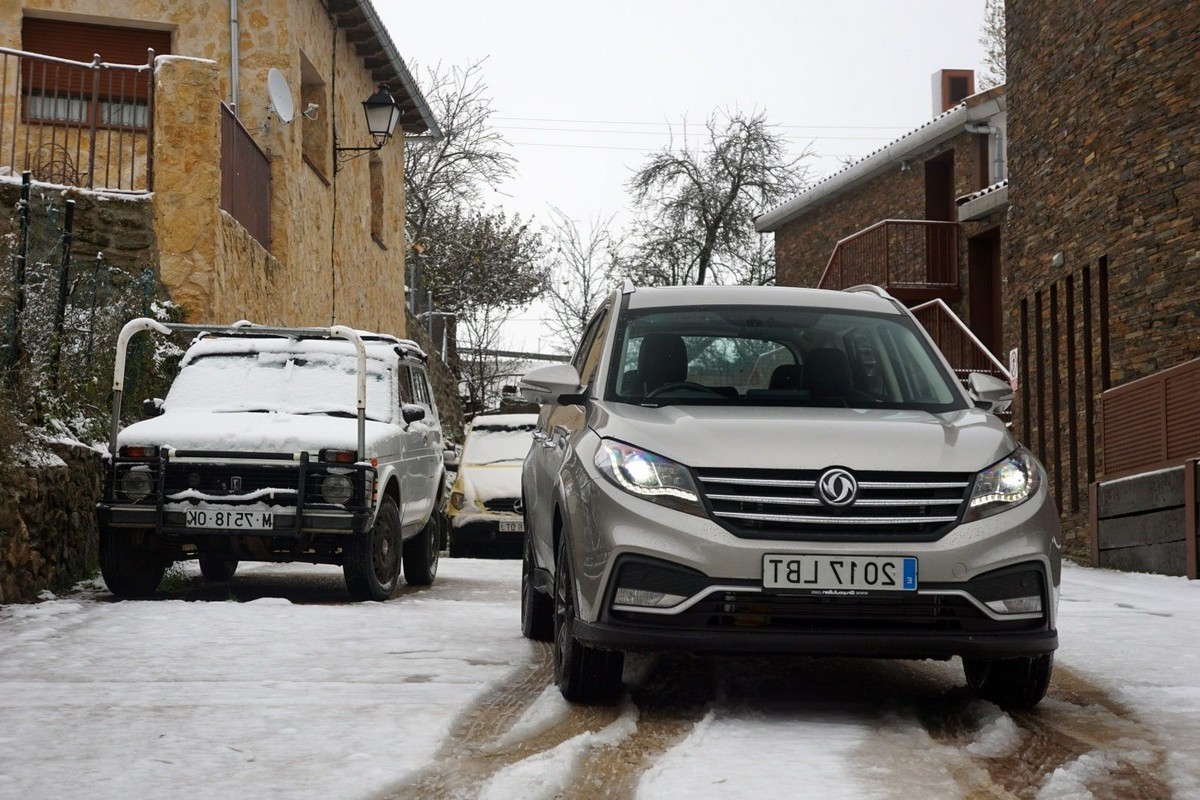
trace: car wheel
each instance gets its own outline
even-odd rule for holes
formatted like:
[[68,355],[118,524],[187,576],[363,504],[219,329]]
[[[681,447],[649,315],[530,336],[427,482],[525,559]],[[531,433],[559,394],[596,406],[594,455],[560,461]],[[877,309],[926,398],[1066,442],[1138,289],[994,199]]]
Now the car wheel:
[[533,577],[535,566],[535,560],[531,536],[527,533],[524,539],[521,586],[521,622],[523,635],[532,640],[549,642],[553,640],[555,627],[553,598],[538,590],[533,584]]
[[1053,667],[1053,653],[1029,657],[996,660],[963,658],[964,673],[968,684],[979,696],[1006,709],[1028,709],[1034,707],[1045,696],[1050,683]]
[[121,598],[141,598],[151,596],[159,586],[167,566],[164,560],[134,541],[134,533],[130,531],[101,532],[99,543],[99,558],[102,577],[110,592]]
[[376,600],[381,601],[390,598],[399,580],[401,551],[400,516],[396,503],[390,496],[385,496],[372,527],[353,537],[345,549],[343,568],[347,588],[352,599],[356,601]]
[[403,546],[403,564],[405,579],[410,585],[419,585],[424,586],[432,584],[436,576],[440,550],[441,534],[438,513],[432,513],[419,534],[405,542]]
[[615,703],[621,692],[621,680],[624,662],[624,653],[620,651],[607,651],[596,649],[578,641],[572,634],[574,624],[577,619],[573,580],[565,535],[560,542],[555,576],[554,631],[555,679],[563,698],[574,703],[604,705]]
[[208,582],[228,582],[234,575],[239,563],[237,559],[222,558],[213,556],[200,556],[198,560],[202,577]]

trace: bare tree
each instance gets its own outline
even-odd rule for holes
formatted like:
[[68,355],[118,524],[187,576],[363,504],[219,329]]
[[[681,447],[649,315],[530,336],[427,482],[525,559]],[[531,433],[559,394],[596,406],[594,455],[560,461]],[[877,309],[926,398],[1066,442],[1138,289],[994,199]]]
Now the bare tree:
[[980,77],[980,87],[986,89],[1006,83],[1006,41],[1005,0],[986,0],[983,22],[979,42],[985,48],[984,69]]
[[554,226],[549,232],[551,269],[544,296],[551,314],[545,321],[550,331],[556,335],[556,349],[570,354],[578,345],[587,322],[603,297],[611,288],[619,259],[620,239],[611,232],[612,218],[602,219],[597,215],[586,230],[560,210],[553,209]]
[[741,283],[755,278],[754,255],[760,248],[751,220],[756,214],[796,192],[805,183],[807,170],[802,163],[808,153],[790,157],[785,137],[773,130],[762,111],[749,115],[737,111],[712,114],[707,121],[705,143],[699,147],[690,147],[686,134],[679,148],[673,142],[649,159],[629,180],[629,187],[642,214],[637,233],[635,272],[645,282],[702,284],[707,280]]
[[509,145],[502,135],[490,127],[490,119],[494,112],[482,72],[484,60],[479,60],[462,67],[444,67],[440,64],[426,71],[427,85],[424,93],[443,133],[441,141],[409,143],[405,149],[406,226],[409,242],[422,242],[429,221],[438,214],[457,206],[479,204],[484,187],[494,187],[514,175],[516,159],[507,149]]

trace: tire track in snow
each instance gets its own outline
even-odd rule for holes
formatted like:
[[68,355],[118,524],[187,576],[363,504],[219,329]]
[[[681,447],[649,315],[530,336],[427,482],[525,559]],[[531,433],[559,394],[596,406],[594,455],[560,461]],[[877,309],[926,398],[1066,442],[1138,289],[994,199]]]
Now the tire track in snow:
[[536,735],[505,747],[497,747],[496,742],[553,681],[553,652],[549,644],[531,643],[533,661],[519,667],[504,680],[499,689],[485,697],[464,713],[453,729],[446,743],[427,767],[386,792],[382,797],[409,800],[473,800],[488,781],[503,768],[548,750],[581,733],[598,731],[616,721],[620,709],[613,707],[576,707],[563,721]]
[[1131,798],[1171,799],[1171,789],[1161,780],[1167,754],[1151,730],[1141,723],[1132,712],[1118,704],[1089,682],[1059,666],[1056,671],[1047,697],[1035,710],[1011,713],[1011,718],[1020,732],[1020,743],[1005,754],[993,757],[973,754],[964,748],[980,731],[966,710],[973,696],[964,689],[958,701],[923,714],[925,728],[936,741],[959,749],[969,761],[950,769],[968,798],[1034,798],[1053,780],[1058,790],[1085,788],[1098,800],[1127,800]]

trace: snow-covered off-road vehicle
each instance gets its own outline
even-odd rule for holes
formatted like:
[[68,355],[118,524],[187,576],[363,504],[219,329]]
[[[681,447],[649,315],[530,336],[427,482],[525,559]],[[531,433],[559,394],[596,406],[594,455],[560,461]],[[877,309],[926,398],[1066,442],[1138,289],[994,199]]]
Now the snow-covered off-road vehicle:
[[[102,500],[98,505],[101,573],[109,589],[119,597],[141,597],[155,592],[167,567],[175,561],[197,559],[205,579],[228,580],[240,561],[301,562],[342,565],[351,598],[358,600],[386,600],[396,587],[401,568],[408,583],[425,586],[435,578],[441,539],[438,520],[443,480],[442,433],[426,370],[426,356],[414,342],[339,326],[327,328],[279,328],[240,323],[230,326],[167,324],[137,318],[124,327],[118,340],[111,431]],[[144,402],[147,419],[119,429],[125,361],[130,338],[141,331],[196,334],[165,399]]]

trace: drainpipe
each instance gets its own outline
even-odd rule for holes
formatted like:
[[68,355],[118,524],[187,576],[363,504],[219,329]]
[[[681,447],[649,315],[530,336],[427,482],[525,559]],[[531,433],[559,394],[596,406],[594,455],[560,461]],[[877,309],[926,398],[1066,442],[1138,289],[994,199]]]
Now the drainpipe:
[[969,133],[978,134],[987,134],[991,136],[994,150],[994,174],[992,183],[996,183],[1004,179],[1003,136],[1000,128],[985,124],[975,125],[969,124],[964,127]]
[[235,116],[239,116],[239,40],[238,17],[238,0],[230,0],[230,33],[231,45],[230,50],[231,66],[231,86],[232,108]]

